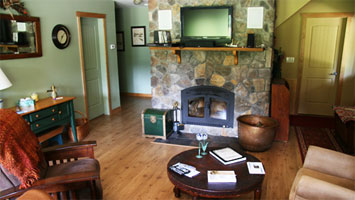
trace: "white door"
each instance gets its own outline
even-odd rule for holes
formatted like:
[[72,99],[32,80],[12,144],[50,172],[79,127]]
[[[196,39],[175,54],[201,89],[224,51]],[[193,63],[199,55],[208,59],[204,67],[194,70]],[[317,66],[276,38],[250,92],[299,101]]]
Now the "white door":
[[84,60],[85,70],[86,86],[86,90],[88,105],[89,119],[92,119],[104,114],[104,102],[102,88],[101,66],[100,55],[99,37],[98,28],[98,19],[94,18],[81,18],[82,35]]
[[299,102],[298,113],[321,115],[333,115],[332,107],[335,102],[336,90],[340,64],[342,45],[344,39],[343,20],[342,18],[307,18],[304,43],[303,66]]

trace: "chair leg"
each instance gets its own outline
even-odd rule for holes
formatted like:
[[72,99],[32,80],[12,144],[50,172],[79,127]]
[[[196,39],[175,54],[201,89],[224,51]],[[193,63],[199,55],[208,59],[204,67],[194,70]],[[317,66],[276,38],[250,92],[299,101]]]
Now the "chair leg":
[[101,180],[99,179],[95,181],[96,185],[97,190],[96,188],[97,194],[97,199],[103,199],[103,190],[102,189]]
[[77,199],[76,192],[72,190],[70,190],[70,197],[71,199],[76,200]]
[[55,191],[55,193],[51,193],[51,198],[52,196],[53,200],[58,200],[58,195]]
[[60,194],[60,199],[63,200],[67,200],[67,193],[65,191],[63,192],[58,193]]
[[97,192],[96,191],[95,180],[91,180],[93,181],[90,181],[90,185],[91,197],[92,199],[96,199],[97,195],[96,197],[97,193],[96,195]]
[[91,197],[93,199],[103,199],[103,195],[101,183],[100,179],[96,180],[94,180],[90,181]]

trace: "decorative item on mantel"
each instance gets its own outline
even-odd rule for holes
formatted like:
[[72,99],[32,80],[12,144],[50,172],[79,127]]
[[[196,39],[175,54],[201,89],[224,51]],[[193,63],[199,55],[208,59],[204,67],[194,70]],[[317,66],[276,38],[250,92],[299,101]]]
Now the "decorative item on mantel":
[[26,9],[24,7],[24,3],[19,0],[1,0],[0,3],[0,8],[1,8],[8,11],[12,17],[13,15],[10,9],[11,8],[15,10],[20,14],[24,15],[28,15],[28,13]]
[[[3,90],[8,88],[12,86],[12,84],[9,80],[4,73],[0,67],[0,90]],[[3,101],[0,97],[0,109],[3,108]]]
[[139,5],[143,3],[145,1],[143,0],[133,0],[133,2],[135,5]]
[[[203,155],[207,155],[206,149],[207,149],[208,142],[206,141],[208,137],[209,136],[205,133],[197,133],[196,135],[196,139],[200,142],[199,143],[198,155],[196,155],[196,158],[202,158]],[[201,150],[202,148],[202,152],[201,154]]]

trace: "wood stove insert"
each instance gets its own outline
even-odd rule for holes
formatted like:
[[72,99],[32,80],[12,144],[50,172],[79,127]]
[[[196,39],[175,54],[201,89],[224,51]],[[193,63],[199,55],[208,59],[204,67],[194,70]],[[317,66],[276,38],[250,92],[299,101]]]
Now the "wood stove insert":
[[181,115],[182,123],[187,124],[203,125],[208,126],[222,127],[233,128],[234,108],[234,93],[227,90],[223,88],[212,86],[194,86],[181,91],[181,103],[182,101]]

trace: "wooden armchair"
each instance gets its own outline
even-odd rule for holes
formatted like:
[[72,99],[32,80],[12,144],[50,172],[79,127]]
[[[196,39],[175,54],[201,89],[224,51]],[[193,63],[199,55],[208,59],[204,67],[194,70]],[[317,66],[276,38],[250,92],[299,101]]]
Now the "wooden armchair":
[[[68,199],[66,198],[77,199],[77,191],[84,188],[89,188],[91,195],[91,199],[102,199],[102,192],[100,180],[100,169],[99,162],[94,157],[93,147],[96,146],[96,142],[89,141],[87,142],[82,142],[55,146],[42,149],[46,161],[48,165],[48,168],[42,170],[44,175],[29,188],[25,189],[19,189],[19,185],[0,191],[0,199],[7,199],[19,196],[28,190],[33,189],[40,189],[50,194],[55,199]],[[86,198],[84,199],[90,198],[89,196],[82,197],[80,192],[79,194],[79,199]]]

